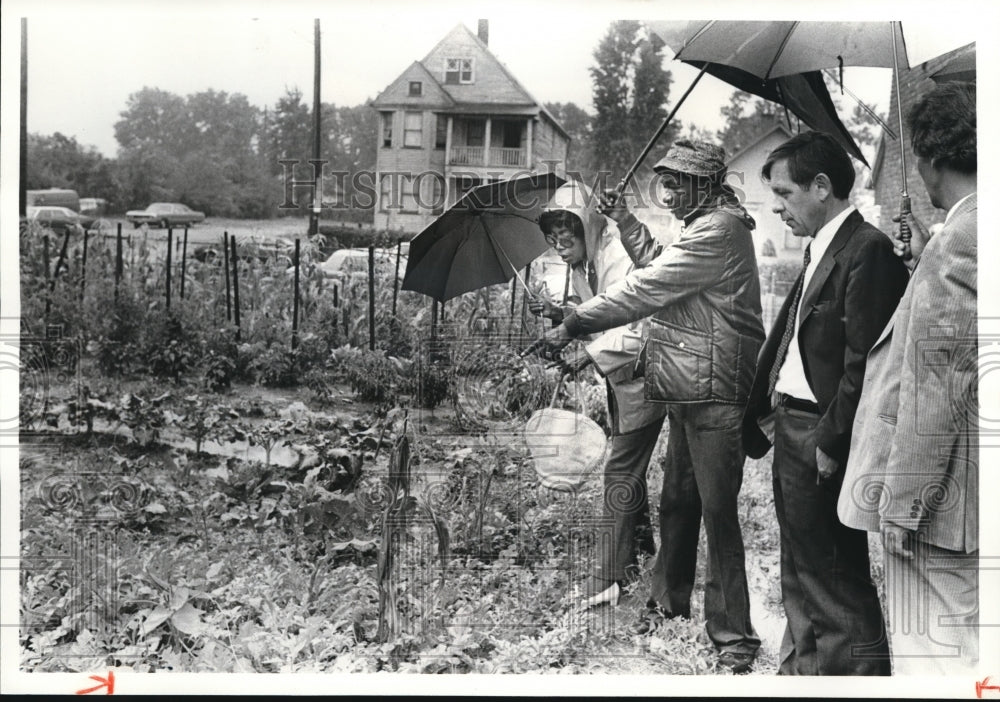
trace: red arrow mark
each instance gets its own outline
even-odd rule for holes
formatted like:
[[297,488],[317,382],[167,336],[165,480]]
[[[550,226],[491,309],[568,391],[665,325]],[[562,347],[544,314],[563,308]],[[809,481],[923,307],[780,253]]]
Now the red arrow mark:
[[986,676],[981,682],[977,681],[975,684],[977,698],[982,698],[982,692],[985,690],[992,690],[1000,692],[1000,685],[990,684],[991,680],[990,676]]
[[106,687],[108,695],[114,694],[114,685],[115,681],[113,671],[109,671],[106,679],[99,676],[93,675],[89,676],[91,680],[98,681],[99,685],[89,688],[76,691],[76,694],[80,695],[92,693]]

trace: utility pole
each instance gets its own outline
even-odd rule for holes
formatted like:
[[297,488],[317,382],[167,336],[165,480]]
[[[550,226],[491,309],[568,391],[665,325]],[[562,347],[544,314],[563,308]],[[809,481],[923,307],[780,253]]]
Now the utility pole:
[[27,82],[28,78],[27,67],[27,18],[21,17],[21,53],[20,76],[20,144],[19,181],[19,216],[26,217],[27,151],[28,144],[27,133],[27,95],[28,87]]
[[[320,22],[317,17],[314,21],[314,78],[313,135],[314,139],[313,150],[313,158],[315,162],[320,159],[321,141],[321,97],[320,90],[321,68]],[[313,205],[310,215],[308,236],[313,237],[318,233],[318,220],[322,202],[322,192],[318,185],[313,192]],[[322,183],[322,178],[317,178],[318,183]]]

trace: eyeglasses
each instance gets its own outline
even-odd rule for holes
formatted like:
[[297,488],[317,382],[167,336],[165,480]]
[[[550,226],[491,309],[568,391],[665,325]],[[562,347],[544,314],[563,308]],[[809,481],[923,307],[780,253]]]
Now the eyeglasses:
[[547,235],[544,237],[549,246],[555,249],[570,249],[576,244],[576,237],[568,237],[558,238]]

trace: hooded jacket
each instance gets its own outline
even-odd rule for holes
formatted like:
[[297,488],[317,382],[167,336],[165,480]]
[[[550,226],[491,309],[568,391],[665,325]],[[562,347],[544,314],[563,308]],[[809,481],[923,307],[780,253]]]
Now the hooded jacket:
[[[632,322],[586,338],[585,349],[598,373],[607,379],[613,399],[617,406],[615,433],[627,433],[641,428],[665,416],[665,406],[644,401],[644,379],[634,377],[634,368],[638,354],[642,347],[642,322]],[[597,279],[597,290],[600,294],[627,276],[634,268],[632,260],[619,239],[616,224],[595,210],[596,200],[590,190],[578,182],[570,182],[560,187],[546,206],[546,211],[567,211],[577,216],[583,224],[587,260],[582,264],[572,267],[570,275],[573,291],[583,302],[593,298],[587,274],[587,264],[593,264]]]
[[764,340],[758,271],[751,237],[754,221],[729,192],[720,192],[717,198],[685,219],[685,226],[678,240],[665,247],[653,238],[646,227],[630,214],[620,223],[621,241],[637,267],[628,277],[575,309],[563,322],[572,335],[591,333],[651,316],[637,372],[645,374],[645,398],[650,401],[672,403],[715,402],[745,404],[753,380],[758,352]]

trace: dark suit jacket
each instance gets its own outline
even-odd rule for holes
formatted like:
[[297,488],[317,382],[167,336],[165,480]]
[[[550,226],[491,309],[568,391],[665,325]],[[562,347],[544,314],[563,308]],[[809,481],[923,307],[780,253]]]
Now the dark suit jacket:
[[[849,452],[851,431],[863,380],[867,354],[892,315],[907,284],[908,274],[904,264],[893,252],[891,241],[885,234],[868,224],[856,210],[850,214],[838,230],[817,266],[808,287],[803,293],[797,338],[807,381],[818,402],[822,416],[815,430],[816,445],[844,467]],[[786,323],[795,291],[802,281],[801,275],[787,297],[761,350],[743,424],[743,446],[750,457],[761,458],[772,446],[757,422],[772,411],[771,399],[767,393],[769,376]]]

